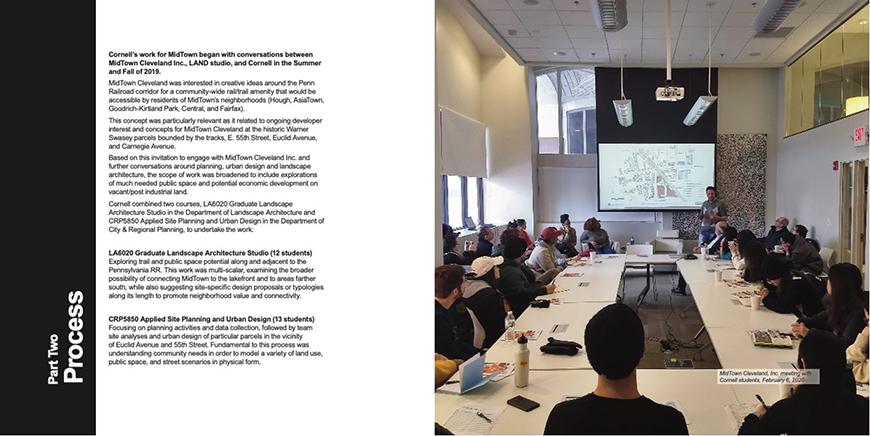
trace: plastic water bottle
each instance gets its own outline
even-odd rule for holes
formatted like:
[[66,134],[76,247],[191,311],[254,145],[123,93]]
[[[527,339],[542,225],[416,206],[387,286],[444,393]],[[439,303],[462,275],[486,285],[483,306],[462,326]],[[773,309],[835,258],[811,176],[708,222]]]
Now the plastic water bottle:
[[530,353],[527,346],[528,341],[524,336],[520,336],[517,341],[519,347],[515,355],[515,371],[514,378],[516,387],[524,387],[528,385],[529,369],[529,359]]
[[635,243],[635,238],[632,236],[629,241],[629,245],[634,245]]
[[516,322],[516,320],[512,312],[513,311],[508,311],[507,315],[505,319],[505,329],[508,333],[514,329]]

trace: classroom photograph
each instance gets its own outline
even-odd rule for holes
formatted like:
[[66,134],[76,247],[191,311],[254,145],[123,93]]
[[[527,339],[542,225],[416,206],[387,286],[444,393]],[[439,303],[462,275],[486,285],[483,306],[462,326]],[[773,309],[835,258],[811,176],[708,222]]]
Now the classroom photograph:
[[435,0],[434,215],[435,355],[434,434],[870,434],[868,427],[868,206],[868,92],[870,87],[867,0]]

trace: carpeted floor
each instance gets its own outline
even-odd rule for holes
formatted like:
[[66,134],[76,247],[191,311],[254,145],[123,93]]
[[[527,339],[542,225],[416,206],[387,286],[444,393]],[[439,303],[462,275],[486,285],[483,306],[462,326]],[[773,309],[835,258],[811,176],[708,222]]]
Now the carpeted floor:
[[[647,339],[646,350],[638,368],[643,369],[665,369],[665,362],[674,359],[691,359],[695,369],[716,369],[721,368],[719,361],[706,330],[693,340],[695,336],[704,325],[690,295],[686,296],[670,292],[677,284],[678,274],[669,272],[655,273],[654,284],[655,292],[651,289],[638,310],[639,315],[644,324]],[[645,284],[644,271],[629,272],[624,283],[624,302],[633,308],[637,308],[637,298]],[[664,347],[661,340],[665,341]]]

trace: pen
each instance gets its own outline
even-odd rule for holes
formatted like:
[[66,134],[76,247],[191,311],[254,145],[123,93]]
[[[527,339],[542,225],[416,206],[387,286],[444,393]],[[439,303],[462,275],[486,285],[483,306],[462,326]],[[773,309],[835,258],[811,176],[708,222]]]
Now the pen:
[[450,380],[452,381],[448,381],[444,384],[452,384],[459,383],[459,380]]
[[483,412],[478,411],[476,412],[477,416],[478,416],[482,418],[489,423],[492,423],[492,420],[482,413]]
[[798,369],[793,362],[792,364],[791,362],[791,366],[796,370],[798,370]]
[[763,407],[764,407],[766,411],[768,407],[766,405],[764,401],[760,395],[759,394],[755,394],[756,397]]

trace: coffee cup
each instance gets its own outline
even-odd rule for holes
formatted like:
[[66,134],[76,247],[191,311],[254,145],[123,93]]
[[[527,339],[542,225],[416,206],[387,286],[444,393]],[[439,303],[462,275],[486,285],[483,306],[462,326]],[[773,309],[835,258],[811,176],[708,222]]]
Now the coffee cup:
[[591,251],[589,254],[589,258],[590,260],[594,260],[596,257],[597,253],[595,251]]
[[758,295],[754,295],[750,297],[750,301],[751,309],[754,310],[760,310],[761,301],[761,297]]

